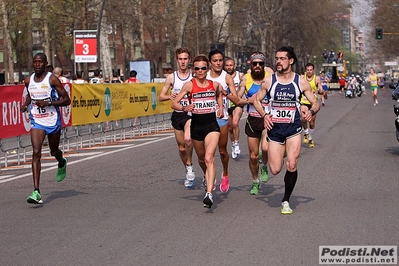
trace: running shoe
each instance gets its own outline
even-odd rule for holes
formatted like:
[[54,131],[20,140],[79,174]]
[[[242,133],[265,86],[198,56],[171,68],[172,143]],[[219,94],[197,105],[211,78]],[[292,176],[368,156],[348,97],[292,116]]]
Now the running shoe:
[[224,193],[228,191],[229,189],[229,176],[222,176],[222,180],[220,186],[220,191]]
[[268,182],[269,178],[268,173],[267,165],[262,165],[261,168],[261,178],[260,176],[261,181],[265,183]]
[[42,198],[40,194],[37,190],[34,190],[31,195],[27,198],[27,202],[31,204],[41,204],[43,203]]
[[239,143],[237,140],[235,143],[235,151],[236,155],[240,155],[241,151],[240,150]]
[[235,144],[232,144],[232,157],[233,159],[237,158],[237,153],[234,151],[236,151],[235,146]]
[[194,186],[195,182],[195,173],[193,171],[193,166],[191,165],[187,165],[186,168],[186,175],[184,183],[184,186],[187,188],[192,188]]
[[66,176],[67,159],[64,156],[63,160],[64,158],[64,166],[60,168],[59,166],[57,171],[56,175],[56,181],[59,182],[63,181]]
[[187,165],[186,168],[186,179],[192,181],[195,179],[195,174],[193,170],[193,166],[191,165]]
[[283,203],[282,201],[281,214],[292,214],[293,212],[289,205],[289,202],[288,201],[284,201]]
[[250,194],[253,195],[258,195],[259,193],[260,183],[255,181],[254,181],[252,185],[252,189],[250,190]]
[[376,98],[375,103],[377,106],[378,104],[378,100]]
[[211,207],[213,204],[213,198],[212,193],[207,192],[205,195],[204,200],[203,198],[203,203],[205,208],[211,208]]
[[310,148],[314,148],[315,146],[313,139],[311,140],[309,140],[309,146]]
[[195,183],[194,180],[189,180],[186,178],[185,177],[184,186],[187,188],[191,188],[193,187]]
[[[204,176],[202,182],[204,190],[206,191],[207,190],[207,186],[206,179]],[[216,186],[217,182],[215,178],[214,185],[212,190],[213,192],[216,188]]]
[[309,134],[304,134],[303,144],[304,143],[308,143],[309,141]]

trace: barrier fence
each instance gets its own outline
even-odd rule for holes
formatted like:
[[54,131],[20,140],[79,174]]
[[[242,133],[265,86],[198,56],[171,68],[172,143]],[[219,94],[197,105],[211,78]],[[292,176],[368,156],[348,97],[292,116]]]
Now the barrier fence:
[[[141,136],[171,129],[170,117],[172,112],[170,101],[162,102],[157,101],[163,83],[150,83],[146,84],[63,84],[71,99],[71,106],[61,107],[62,126],[60,146],[63,151],[67,152],[93,146]],[[13,85],[9,86],[0,86],[0,149],[4,154],[4,166],[9,167],[9,155],[16,155],[16,161],[12,163],[19,165],[27,161],[27,148],[31,147],[30,134],[30,123],[29,114],[20,112],[20,106],[25,102],[26,90],[23,85]]]

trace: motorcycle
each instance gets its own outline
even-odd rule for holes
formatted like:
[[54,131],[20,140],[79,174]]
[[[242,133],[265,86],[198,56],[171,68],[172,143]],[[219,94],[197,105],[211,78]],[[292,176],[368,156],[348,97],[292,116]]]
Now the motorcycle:
[[395,85],[391,83],[389,86],[391,89],[395,89],[394,90],[392,93],[392,99],[396,101],[396,104],[394,104],[394,112],[396,116],[395,122],[396,132],[396,137],[399,142],[399,81],[398,84],[397,83],[395,87]]

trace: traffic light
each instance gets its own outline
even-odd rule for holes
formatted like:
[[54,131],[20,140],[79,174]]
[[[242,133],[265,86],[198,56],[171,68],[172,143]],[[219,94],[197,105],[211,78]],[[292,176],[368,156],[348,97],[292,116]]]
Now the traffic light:
[[376,28],[376,39],[379,40],[383,39],[383,28]]

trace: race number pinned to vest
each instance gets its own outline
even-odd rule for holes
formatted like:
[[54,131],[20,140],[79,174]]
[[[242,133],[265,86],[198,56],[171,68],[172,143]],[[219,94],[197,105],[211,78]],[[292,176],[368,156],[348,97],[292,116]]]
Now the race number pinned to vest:
[[272,122],[275,123],[293,123],[294,121],[296,109],[296,102],[294,101],[273,101],[270,103],[272,118]]

